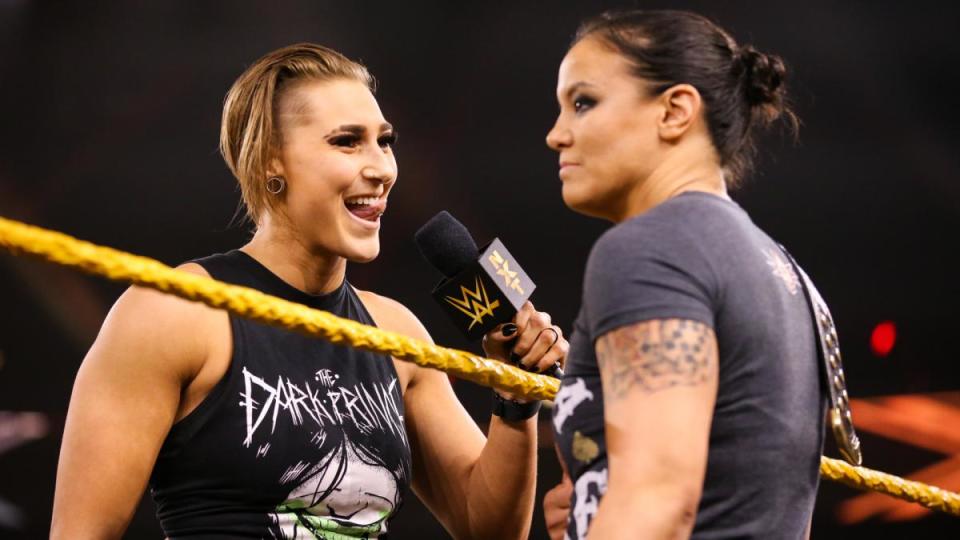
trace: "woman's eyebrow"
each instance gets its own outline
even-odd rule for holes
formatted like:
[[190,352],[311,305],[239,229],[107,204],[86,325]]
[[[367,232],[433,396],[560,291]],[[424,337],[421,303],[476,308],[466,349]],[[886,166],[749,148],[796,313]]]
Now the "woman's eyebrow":
[[328,133],[328,136],[336,133],[345,132],[361,136],[366,133],[366,127],[362,125],[356,124],[346,124],[337,127],[332,130]]
[[585,81],[577,81],[569,86],[563,94],[566,98],[570,98],[572,94],[584,87],[595,87],[595,85]]
[[[366,126],[359,124],[345,124],[337,127],[330,131],[327,136],[337,133],[347,132],[358,136],[362,136],[366,134],[367,130]],[[379,132],[381,133],[393,130],[395,128],[389,123],[385,122],[379,126]]]

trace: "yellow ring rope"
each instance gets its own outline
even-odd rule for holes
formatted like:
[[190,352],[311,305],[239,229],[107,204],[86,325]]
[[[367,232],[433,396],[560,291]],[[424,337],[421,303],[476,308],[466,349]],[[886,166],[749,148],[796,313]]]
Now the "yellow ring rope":
[[84,242],[63,234],[0,218],[0,245],[11,251],[24,253],[110,279],[148,287],[260,322],[289,329],[309,336],[322,338],[337,344],[345,344],[364,350],[385,354],[423,366],[438,369],[482,385],[537,399],[552,399],[560,387],[556,379],[532,374],[495,360],[483,358],[466,352],[432,345],[394,332],[386,331],[265,294],[250,288],[221,283],[210,278],[177,270],[155,260]]
[[822,456],[820,471],[822,477],[839,482],[856,489],[877,491],[894,497],[919,504],[931,509],[955,515],[960,517],[960,494],[952,492],[918,482],[904,479],[893,475],[857,466],[853,466],[843,461]]
[[[552,400],[559,388],[559,380],[529,373],[498,361],[477,356],[467,352],[437,346],[396,333],[369,326],[267,295],[249,288],[221,283],[209,278],[176,270],[158,261],[81,241],[64,234],[28,225],[0,217],[0,245],[13,253],[23,253],[110,279],[147,287],[223,310],[239,316],[365,350],[384,354],[422,366],[438,369],[484,386],[493,387],[529,398]],[[960,495],[884,473],[850,465],[843,461],[821,457],[821,476],[855,488],[876,491],[941,511],[960,516]]]

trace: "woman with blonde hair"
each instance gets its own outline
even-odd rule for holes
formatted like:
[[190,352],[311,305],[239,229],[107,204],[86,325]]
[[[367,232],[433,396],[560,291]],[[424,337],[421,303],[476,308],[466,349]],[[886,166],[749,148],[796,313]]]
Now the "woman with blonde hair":
[[[457,538],[527,538],[532,514],[536,463],[536,404],[500,398],[486,438],[459,403],[443,373],[256,323],[170,296],[134,287],[120,296],[78,373],[67,419],[57,478],[52,538],[113,538],[121,536],[148,484],[164,531],[169,538],[369,538],[382,536],[410,486],[450,532]],[[346,262],[369,262],[378,255],[380,221],[398,174],[392,147],[397,133],[383,116],[374,97],[372,79],[364,67],[327,48],[300,43],[271,52],[252,64],[233,85],[225,100],[221,136],[222,155],[238,180],[255,233],[244,247],[181,265],[182,271],[213,277],[428,341],[430,336],[412,313],[394,300],[354,288],[345,280]],[[545,368],[564,358],[567,342],[553,339],[549,317],[527,304],[512,323],[487,334],[487,353],[502,358],[510,346],[528,368]]]

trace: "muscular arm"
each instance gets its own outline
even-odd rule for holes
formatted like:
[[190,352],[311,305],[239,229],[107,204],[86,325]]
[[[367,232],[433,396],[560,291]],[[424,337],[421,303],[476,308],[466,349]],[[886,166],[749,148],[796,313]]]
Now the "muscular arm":
[[[493,416],[486,439],[454,394],[446,374],[436,370],[417,368],[404,396],[407,428],[413,455],[413,488],[416,494],[455,538],[524,539],[528,537],[534,505],[537,443],[536,434],[536,417],[512,424]],[[378,296],[372,303],[380,304],[375,318],[380,326],[432,343],[430,336],[419,322],[405,307]]]
[[120,538],[141,498],[161,445],[176,417],[183,387],[202,364],[205,349],[199,332],[189,332],[190,326],[197,327],[201,306],[148,290],[133,288],[124,293],[110,312],[97,339],[82,364],[76,379],[66,422],[59,461],[50,538],[89,539]]
[[717,392],[718,368],[716,339],[712,329],[702,323],[686,320],[668,319],[641,322],[611,331],[597,340],[596,349],[603,384],[605,428],[609,465],[608,489],[589,528],[589,539],[622,538],[677,539],[688,537],[692,529],[701,493],[706,466],[710,426]]
[[414,490],[455,538],[524,539],[528,537],[534,502],[537,440],[536,435],[536,416],[525,421],[509,423],[493,415],[486,439],[458,401],[444,373],[424,369],[408,390],[407,404],[409,433],[414,455]]

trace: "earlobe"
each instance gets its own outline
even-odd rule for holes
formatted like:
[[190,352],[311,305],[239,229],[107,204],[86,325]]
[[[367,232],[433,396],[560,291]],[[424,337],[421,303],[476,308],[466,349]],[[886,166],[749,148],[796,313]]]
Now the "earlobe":
[[700,93],[690,84],[679,84],[665,90],[660,98],[663,109],[659,127],[661,137],[668,140],[673,140],[677,139],[687,132],[699,116],[702,105]]

